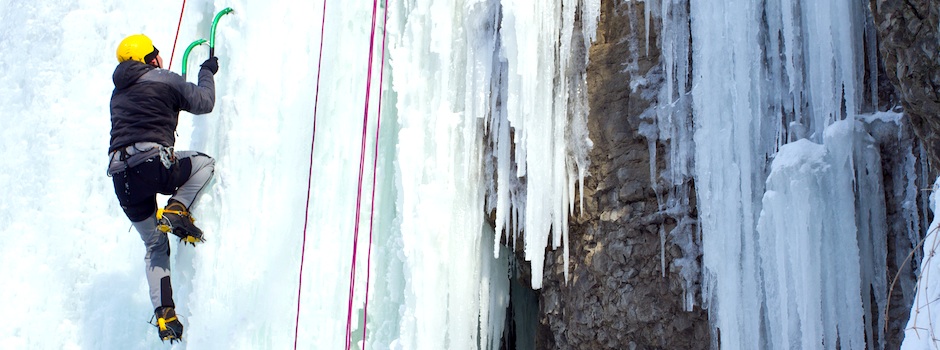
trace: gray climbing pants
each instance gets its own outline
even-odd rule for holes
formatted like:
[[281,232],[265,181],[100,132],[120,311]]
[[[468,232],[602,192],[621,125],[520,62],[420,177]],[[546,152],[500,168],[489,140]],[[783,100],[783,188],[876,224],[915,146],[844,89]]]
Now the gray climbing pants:
[[[156,193],[172,195],[170,199],[178,201],[191,210],[199,193],[210,180],[214,172],[214,159],[204,154],[192,151],[175,152],[175,156],[169,163],[158,154],[145,160],[136,159],[139,163],[131,165],[126,156],[122,160],[117,151],[112,154],[109,173],[113,179],[115,191],[123,209],[142,239],[146,248],[145,260],[146,274],[150,290],[151,301],[155,309],[161,306],[175,307],[170,280],[170,248],[167,234],[157,229],[156,210]],[[148,150],[136,150],[142,154]]]

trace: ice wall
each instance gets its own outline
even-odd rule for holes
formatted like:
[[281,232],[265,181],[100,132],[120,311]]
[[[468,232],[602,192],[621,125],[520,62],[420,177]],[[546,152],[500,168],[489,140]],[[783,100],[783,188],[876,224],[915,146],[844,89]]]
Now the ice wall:
[[481,259],[481,251],[492,257],[489,240],[484,240],[483,194],[484,179],[482,171],[484,119],[489,87],[488,80],[493,62],[493,51],[485,48],[495,35],[495,28],[486,29],[483,25],[494,21],[496,12],[483,1],[476,4],[450,1],[399,3],[392,9],[389,64],[392,72],[392,88],[397,96],[395,108],[399,126],[395,176],[399,192],[397,208],[402,237],[404,272],[407,285],[403,300],[406,306],[399,329],[401,347],[406,349],[463,348],[479,342],[487,343],[490,326],[501,326],[502,319],[489,324],[489,298],[481,298],[481,278],[490,281],[489,259]]
[[[299,320],[297,348],[342,348],[348,317],[351,308],[353,347],[427,349],[498,348],[508,296],[508,259],[493,259],[494,231],[483,223],[480,177],[483,122],[478,113],[463,113],[468,80],[479,79],[488,71],[467,68],[480,62],[464,44],[477,27],[496,22],[492,12],[440,2],[434,5],[392,2],[389,14],[401,20],[407,10],[417,9],[433,27],[422,27],[416,15],[410,28],[401,21],[389,28],[399,56],[414,60],[387,69],[384,86],[380,84],[383,8],[379,7],[377,37],[370,38],[373,2],[330,2],[326,8],[323,65],[317,70],[324,2],[188,1],[172,70],[179,71],[183,46],[207,35],[212,14],[227,6],[237,11],[221,21],[216,52],[220,59],[216,110],[205,116],[182,115],[176,147],[206,152],[217,159],[216,177],[193,209],[198,225],[207,232],[207,242],[195,248],[172,243],[174,297],[186,328],[185,341],[175,348],[222,349],[292,348],[296,316]],[[146,323],[151,314],[143,268],[143,246],[118,207],[109,178],[104,175],[109,137],[108,108],[115,47],[125,35],[144,32],[154,40],[168,65],[181,4],[93,1],[1,2],[0,66],[9,73],[0,76],[0,132],[2,136],[0,239],[15,243],[0,245],[0,260],[12,267],[2,277],[11,283],[0,292],[17,316],[0,320],[0,342],[14,348],[137,349],[158,346],[156,331]],[[377,128],[378,93],[386,91],[378,152],[374,153]],[[203,46],[190,57],[191,73],[207,55]],[[374,45],[371,90],[366,88],[370,44]],[[313,158],[310,202],[305,203],[310,154]],[[361,203],[357,201],[359,167],[364,165]],[[303,241],[306,245],[302,286],[298,284]],[[364,319],[366,285],[371,287],[368,319]],[[496,51],[476,50],[492,61]],[[355,225],[359,225],[358,247],[353,248]],[[358,263],[352,280],[351,260],[355,253]],[[372,166],[378,156],[374,190]],[[312,148],[315,113],[317,133]],[[304,239],[305,214],[310,215]]]
[[854,119],[871,106],[863,103],[878,96],[863,94],[864,60],[863,42],[867,21],[865,5],[849,1],[813,2],[783,0],[758,3],[743,1],[690,3],[692,55],[692,110],[695,133],[694,170],[703,243],[703,297],[723,349],[786,348],[835,348],[837,339],[842,348],[865,348],[864,330],[878,329],[878,323],[861,319],[879,306],[868,303],[869,290],[875,292],[877,305],[884,301],[884,269],[876,269],[863,276],[860,271],[884,263],[885,247],[874,242],[884,237],[884,206],[880,178],[869,173],[879,164],[864,133],[855,133]]

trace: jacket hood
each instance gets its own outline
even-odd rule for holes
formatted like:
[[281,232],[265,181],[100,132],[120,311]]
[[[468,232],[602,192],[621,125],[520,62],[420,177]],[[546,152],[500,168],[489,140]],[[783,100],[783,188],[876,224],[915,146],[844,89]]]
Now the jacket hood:
[[143,75],[155,67],[151,66],[137,61],[128,60],[119,64],[116,68],[112,76],[115,88],[120,89],[126,88],[135,82]]

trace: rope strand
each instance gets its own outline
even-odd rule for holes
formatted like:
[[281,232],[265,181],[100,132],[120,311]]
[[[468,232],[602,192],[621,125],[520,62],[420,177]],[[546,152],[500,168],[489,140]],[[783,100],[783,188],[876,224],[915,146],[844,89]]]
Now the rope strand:
[[186,0],[183,0],[177,29],[176,34],[171,52],[171,55],[169,63],[167,67],[168,70],[171,69],[176,48],[182,21],[185,8]]
[[351,333],[354,291],[355,287],[356,263],[356,253],[358,244],[359,226],[359,222],[361,211],[361,206],[362,184],[364,168],[367,136],[369,103],[371,91],[372,68],[374,52],[375,28],[378,4],[378,0],[373,0],[373,10],[371,26],[369,57],[368,62],[364,112],[363,123],[363,130],[361,147],[359,173],[357,194],[354,236],[350,277],[346,333],[346,344],[345,349],[350,350],[351,346]]
[[388,13],[388,0],[385,0],[384,11],[381,64],[379,87],[379,94],[375,137],[373,171],[372,191],[370,219],[369,240],[369,247],[367,257],[367,270],[365,300],[363,314],[363,349],[365,349],[367,330],[367,317],[369,297],[369,282],[371,279],[371,256],[373,237],[373,230],[375,206],[375,200],[377,169],[377,164],[379,148],[379,138],[381,127],[381,122],[382,100],[384,89],[384,69]]
[[305,214],[299,274],[298,280],[297,303],[297,307],[295,319],[295,329],[294,350],[296,350],[297,346],[299,331],[299,319],[301,307],[301,299],[303,275],[303,269],[308,225],[309,221],[310,202],[312,189],[312,174],[314,155],[317,118],[318,102],[321,73],[321,68],[323,53],[323,46],[325,30],[325,21],[327,0],[324,0],[321,21],[321,32],[319,52],[317,67],[317,76],[315,94],[315,100],[313,118],[313,128],[311,140],[311,148],[309,162],[307,191],[305,205]]

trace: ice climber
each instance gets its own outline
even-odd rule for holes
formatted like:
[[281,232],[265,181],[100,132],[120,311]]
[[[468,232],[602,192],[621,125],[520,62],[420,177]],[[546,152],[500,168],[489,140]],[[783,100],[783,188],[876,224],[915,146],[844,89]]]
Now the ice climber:
[[[138,232],[146,248],[145,261],[147,278],[160,340],[179,341],[183,334],[183,326],[175,311],[170,278],[170,249],[167,232],[179,237],[181,241],[194,244],[203,241],[203,232],[196,226],[190,212],[198,194],[203,189],[214,173],[214,159],[202,153],[193,151],[174,151],[175,135],[180,110],[184,110],[194,114],[204,114],[212,111],[215,101],[214,75],[218,70],[218,59],[212,56],[202,63],[198,75],[198,85],[186,82],[180,75],[162,68],[162,58],[150,39],[141,33],[123,38],[116,51],[118,64],[113,74],[114,88],[110,102],[111,124],[108,174],[112,177],[116,195],[124,212]],[[171,195],[165,208],[158,210],[156,193]]]

